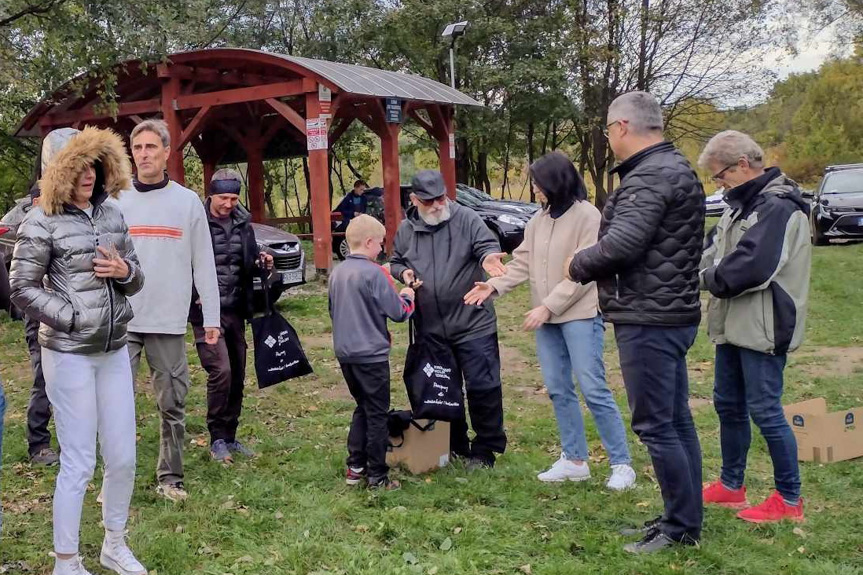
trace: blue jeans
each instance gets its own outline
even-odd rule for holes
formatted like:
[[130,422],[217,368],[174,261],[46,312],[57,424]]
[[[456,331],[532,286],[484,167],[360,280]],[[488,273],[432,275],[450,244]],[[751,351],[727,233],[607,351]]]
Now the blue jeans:
[[759,428],[768,446],[774,468],[775,487],[786,500],[795,501],[799,498],[801,482],[797,457],[797,445],[795,437],[785,417],[781,400],[784,385],[783,372],[787,355],[770,355],[726,344],[717,346],[716,351],[714,396],[715,408],[720,420],[720,435],[722,459],[721,481],[729,489],[738,489],[744,485],[744,475],[751,438],[750,417]]
[[[2,468],[2,448],[4,425],[4,419],[6,408],[6,402],[2,382],[0,382],[0,468]],[[2,500],[0,500],[0,529],[2,529]],[[0,486],[0,495],[2,495],[2,489]]]
[[589,455],[580,405],[572,377],[574,373],[581,389],[585,402],[592,413],[601,439],[612,465],[631,463],[625,431],[620,412],[606,381],[603,359],[603,340],[605,331],[601,315],[592,319],[576,320],[559,324],[545,324],[536,331],[537,352],[545,384],[554,409],[559,429],[564,456],[568,459],[587,461]]

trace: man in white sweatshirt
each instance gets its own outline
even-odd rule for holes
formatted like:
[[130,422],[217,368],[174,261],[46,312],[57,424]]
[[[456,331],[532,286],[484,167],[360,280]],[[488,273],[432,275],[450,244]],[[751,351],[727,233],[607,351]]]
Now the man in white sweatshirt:
[[159,460],[157,467],[158,493],[173,501],[185,500],[188,495],[183,482],[183,453],[185,429],[185,400],[190,383],[185,341],[193,283],[200,296],[207,344],[216,345],[220,336],[220,302],[213,250],[205,210],[198,194],[169,179],[165,171],[170,150],[170,135],[166,124],[160,120],[149,120],[138,124],[131,134],[132,155],[137,169],[134,188],[121,193],[119,203],[147,280],[142,291],[130,299],[135,316],[128,326],[129,338],[128,343],[133,374],[137,374],[142,351],[146,353],[161,419]]

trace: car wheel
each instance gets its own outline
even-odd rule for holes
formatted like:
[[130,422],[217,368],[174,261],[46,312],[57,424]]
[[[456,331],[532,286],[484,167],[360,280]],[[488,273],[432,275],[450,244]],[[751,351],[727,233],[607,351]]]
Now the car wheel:
[[341,237],[338,244],[336,253],[338,258],[341,260],[345,260],[350,254],[350,250],[346,238]]
[[816,223],[813,221],[811,225],[811,240],[813,245],[818,246],[824,246],[829,244],[829,239],[825,238],[820,232]]

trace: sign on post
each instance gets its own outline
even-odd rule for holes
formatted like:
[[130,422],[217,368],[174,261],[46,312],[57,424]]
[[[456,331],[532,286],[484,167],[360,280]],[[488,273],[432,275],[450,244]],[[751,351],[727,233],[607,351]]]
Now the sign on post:
[[306,120],[307,146],[309,151],[318,150],[328,150],[328,131],[326,118],[313,118]]
[[452,132],[449,135],[449,155],[450,159],[456,159],[456,153],[455,136]]
[[402,104],[401,100],[394,98],[388,98],[385,100],[386,116],[386,123],[402,123]]
[[320,117],[325,118],[330,118],[331,116],[332,93],[330,89],[319,83],[319,89]]

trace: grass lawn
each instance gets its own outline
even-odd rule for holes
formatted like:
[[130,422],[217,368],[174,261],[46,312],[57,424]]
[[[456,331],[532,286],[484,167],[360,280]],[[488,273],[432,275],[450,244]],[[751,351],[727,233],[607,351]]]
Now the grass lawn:
[[[474,574],[754,574],[849,575],[863,572],[863,461],[824,465],[802,464],[807,520],[803,525],[753,526],[736,520],[731,510],[707,509],[702,545],[635,559],[623,553],[619,527],[660,514],[661,501],[645,450],[630,433],[639,487],[621,495],[603,489],[609,466],[591,418],[587,419],[593,478],[581,484],[544,485],[534,478],[560,454],[555,419],[543,390],[532,337],[519,331],[522,315],[529,307],[525,289],[499,301],[506,425],[511,444],[493,471],[468,474],[459,464],[420,478],[396,472],[404,487],[400,492],[374,494],[346,487],[343,480],[344,446],[352,405],[333,355],[323,286],[306,286],[282,301],[283,310],[300,332],[317,374],[258,392],[251,377],[239,433],[260,455],[226,468],[209,460],[205,422],[205,376],[192,346],[188,347],[194,383],[188,401],[186,468],[191,500],[176,506],[154,495],[154,469],[158,446],[158,421],[150,385],[138,386],[138,473],[129,528],[132,548],[153,574],[287,574],[307,575]],[[825,396],[833,408],[863,405],[863,245],[816,248],[813,270],[811,310],[807,346],[792,357],[787,371],[786,401]],[[9,400],[3,454],[4,533],[0,547],[0,573],[51,573],[51,498],[56,470],[33,469],[27,462],[25,432],[30,375],[22,324],[6,320],[0,322],[0,369]],[[704,454],[705,481],[716,479],[720,466],[717,417],[712,407],[712,350],[703,331],[690,354],[691,393]],[[87,567],[98,575],[98,554],[102,536],[97,498],[100,469],[85,500],[81,549]],[[771,468],[764,441],[755,432],[747,482],[751,500],[759,501],[773,489]],[[395,327],[393,406],[407,405],[399,375],[406,344],[404,325]],[[612,334],[608,331],[606,355],[609,377],[627,423],[628,416]]]

